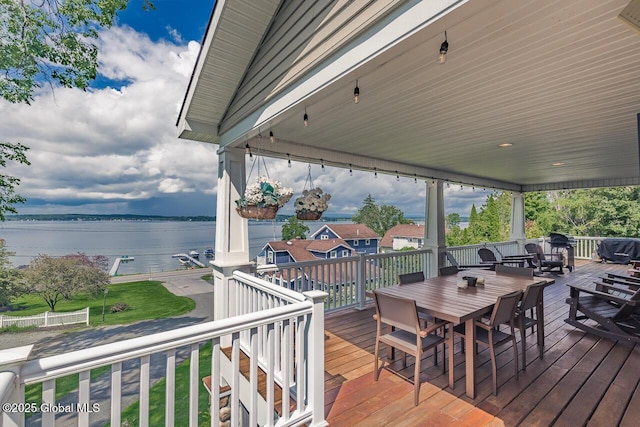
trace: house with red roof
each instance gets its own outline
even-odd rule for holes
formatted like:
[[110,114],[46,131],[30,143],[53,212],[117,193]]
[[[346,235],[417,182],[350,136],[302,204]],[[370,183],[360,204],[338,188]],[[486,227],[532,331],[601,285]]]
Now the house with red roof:
[[326,224],[310,236],[311,239],[318,240],[325,240],[340,239],[344,241],[358,253],[362,253],[373,254],[378,253],[378,245],[380,240],[380,236],[370,228],[363,224]]
[[335,238],[331,239],[319,239],[315,240],[297,238],[285,241],[275,241],[267,242],[258,256],[258,264],[281,264],[315,260],[348,257],[356,254],[352,247],[344,240]]
[[407,248],[420,249],[423,247],[425,235],[425,229],[424,225],[418,224],[398,224],[387,231],[382,239],[380,243],[380,249],[382,252],[386,252],[394,250],[399,250]]

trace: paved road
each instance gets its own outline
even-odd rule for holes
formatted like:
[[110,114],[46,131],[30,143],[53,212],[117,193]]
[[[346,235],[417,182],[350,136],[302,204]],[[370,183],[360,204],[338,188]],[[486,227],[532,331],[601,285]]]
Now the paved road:
[[173,329],[195,323],[212,320],[213,304],[213,286],[200,278],[209,271],[204,269],[156,273],[148,274],[118,276],[111,279],[111,283],[123,283],[136,281],[153,280],[161,281],[167,289],[176,295],[190,297],[195,301],[196,307],[193,311],[184,315],[172,318],[143,321],[130,325],[97,327],[80,331],[70,332],[66,329],[43,329],[34,331],[18,333],[4,333],[0,342],[0,350],[26,345],[34,344],[34,348],[31,358],[42,357],[58,353],[62,350],[70,351],[86,347],[89,343],[93,345],[103,344],[137,336]]
[[[212,320],[213,296],[213,288],[212,284],[200,278],[207,273],[205,269],[152,274],[151,279],[162,281],[165,287],[176,295],[187,296],[195,300],[196,309],[184,315],[165,319],[147,320],[128,325],[100,327],[71,332],[65,331],[40,331],[10,334],[3,334],[0,349],[30,344],[35,344],[29,359],[38,358],[75,350],[169,330]],[[103,425],[109,418],[110,374],[107,374],[91,383],[91,401],[100,403],[101,411],[91,416],[91,425]],[[123,364],[122,409],[126,407],[138,399],[138,375],[139,359]],[[165,368],[163,355],[156,355],[151,358],[151,385],[163,377]],[[149,279],[149,274],[143,275],[113,277],[112,283],[121,283]],[[75,413],[71,416],[59,415],[55,425],[76,425]],[[73,393],[63,398],[62,403],[77,403],[77,395]],[[188,356],[187,348],[177,352],[178,363]],[[39,416],[34,416],[28,419],[27,425],[39,425]]]

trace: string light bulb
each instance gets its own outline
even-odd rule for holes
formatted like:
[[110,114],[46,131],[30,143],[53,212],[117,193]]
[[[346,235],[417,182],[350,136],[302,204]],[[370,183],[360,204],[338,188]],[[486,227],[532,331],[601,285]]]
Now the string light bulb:
[[377,168],[374,167],[374,177],[376,180],[378,176],[377,172]]
[[290,168],[292,167],[291,158],[290,160],[290,156],[291,155],[287,154],[288,158],[288,167]]
[[349,164],[349,172],[350,176],[353,176],[353,173],[352,166],[353,165]]
[[443,65],[446,61],[446,55],[448,51],[449,46],[447,38],[447,34],[445,30],[445,40],[442,42],[439,53],[439,57],[438,62]]
[[360,90],[358,86],[358,80],[356,80],[356,85],[354,89],[354,103],[357,104],[359,103]]
[[309,118],[305,107],[305,112],[303,118],[303,122],[305,127],[308,127],[309,122]]
[[275,141],[275,137],[274,134],[271,129],[269,133],[270,141],[272,143],[276,142]]
[[249,143],[248,145],[248,141],[245,146],[245,154],[249,154],[251,153]]
[[400,178],[397,170],[395,171],[396,173],[396,181],[399,182],[400,180]]
[[417,184],[417,174],[414,173],[414,184]]

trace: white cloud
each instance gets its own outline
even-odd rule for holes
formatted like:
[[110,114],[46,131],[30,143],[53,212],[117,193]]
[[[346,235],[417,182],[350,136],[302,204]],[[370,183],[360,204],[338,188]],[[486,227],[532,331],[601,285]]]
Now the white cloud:
[[[55,211],[58,202],[61,206],[83,200],[89,207],[94,199],[104,214],[106,208],[128,210],[123,200],[143,200],[165,193],[213,192],[217,175],[217,157],[214,146],[177,139],[175,123],[199,48],[199,43],[175,44],[165,41],[153,42],[145,35],[123,25],[101,33],[99,44],[100,81],[112,81],[111,85],[87,90],[56,88],[52,92],[47,86],[41,89],[30,106],[0,101],[0,133],[8,142],[20,142],[31,148],[27,153],[31,166],[9,165],[7,172],[21,178],[18,193],[30,199],[47,201],[41,205],[42,211]],[[32,212],[36,207],[27,207]]]

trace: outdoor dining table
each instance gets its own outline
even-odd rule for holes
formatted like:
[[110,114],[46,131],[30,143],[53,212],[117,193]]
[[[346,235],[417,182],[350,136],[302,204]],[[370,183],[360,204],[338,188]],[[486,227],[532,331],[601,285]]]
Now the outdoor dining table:
[[[493,271],[478,269],[463,270],[454,275],[440,276],[427,279],[421,282],[377,289],[376,292],[415,300],[418,309],[436,318],[456,324],[465,324],[465,371],[466,393],[468,397],[475,398],[475,361],[476,353],[475,349],[476,331],[474,322],[483,315],[491,312],[499,297],[518,290],[523,291],[531,284],[542,283],[549,285],[555,282],[552,278],[509,275],[498,275]],[[460,288],[456,285],[465,276],[472,276],[484,279],[484,286]],[[454,388],[454,375],[453,350],[449,349],[449,387]],[[541,344],[544,339],[544,330],[542,326],[537,331]],[[542,302],[538,308],[538,315],[543,316]]]

